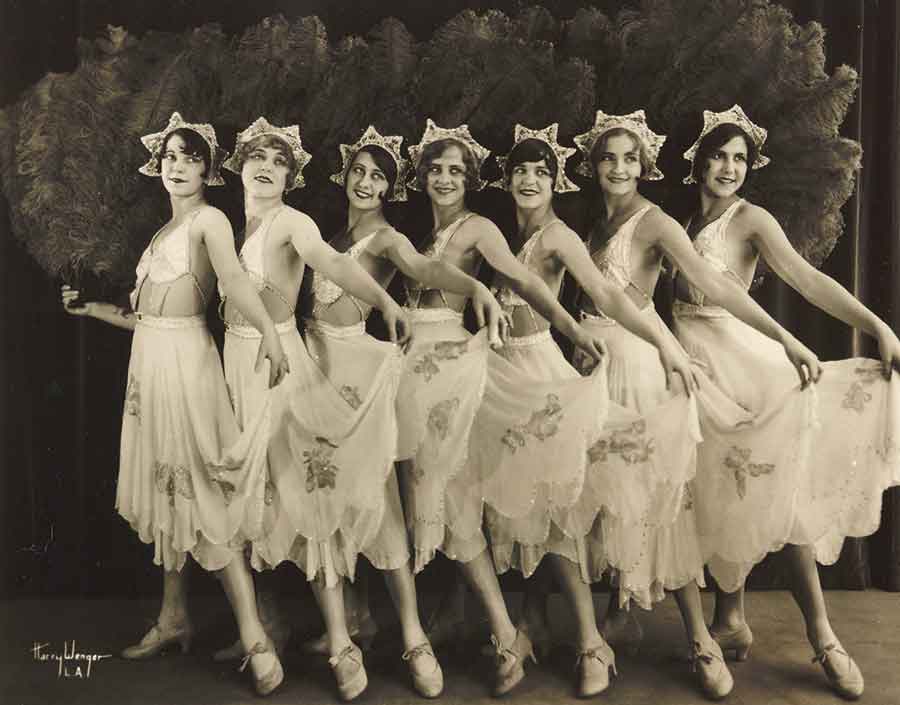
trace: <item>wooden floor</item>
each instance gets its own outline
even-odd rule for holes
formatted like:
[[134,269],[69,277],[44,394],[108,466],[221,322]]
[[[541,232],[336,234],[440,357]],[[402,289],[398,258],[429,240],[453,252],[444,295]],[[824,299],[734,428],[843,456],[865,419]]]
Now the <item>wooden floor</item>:
[[[171,654],[143,662],[130,662],[114,657],[93,661],[88,675],[86,662],[60,662],[35,658],[34,647],[41,644],[40,655],[62,654],[65,649],[87,655],[115,654],[145,629],[145,618],[154,616],[154,604],[135,601],[11,601],[0,604],[0,702],[4,705],[230,705],[263,702],[253,694],[247,673],[239,674],[235,666],[212,663],[210,652],[233,638],[234,625],[223,598],[196,599],[191,605],[200,634],[188,656]],[[806,642],[801,618],[788,592],[774,591],[748,593],[747,609],[756,640],[748,662],[732,665],[736,688],[725,702],[735,705],[823,705],[842,701],[828,690],[819,665],[810,664],[811,650]],[[867,680],[863,702],[873,705],[900,705],[900,595],[878,591],[856,592],[828,591],[827,598],[835,631],[859,663]],[[651,613],[639,613],[646,637],[637,657],[618,654],[620,676],[608,691],[594,700],[621,705],[687,705],[705,702],[696,689],[687,665],[678,658],[684,639],[674,601],[670,598]],[[272,704],[319,705],[339,702],[325,659],[308,659],[293,647],[285,659],[286,682],[265,701]],[[366,658],[371,684],[357,702],[368,705],[422,703],[411,690],[398,643],[386,635]],[[473,643],[460,653],[439,649],[447,681],[442,703],[489,703],[490,663]],[[505,700],[523,705],[573,701],[573,662],[566,650],[557,650],[546,662],[529,669],[526,680]],[[300,631],[313,632],[319,628],[307,600],[287,605]],[[554,630],[563,635],[572,628],[563,602],[555,595],[551,603]],[[606,596],[597,594],[598,609],[602,609]],[[509,595],[509,603],[513,609],[519,596]],[[708,615],[711,596],[703,594]]]

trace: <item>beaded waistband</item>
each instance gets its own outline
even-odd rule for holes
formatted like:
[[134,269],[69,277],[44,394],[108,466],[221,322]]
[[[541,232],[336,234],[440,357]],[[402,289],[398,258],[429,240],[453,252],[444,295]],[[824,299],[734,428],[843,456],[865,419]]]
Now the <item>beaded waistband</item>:
[[[262,338],[262,334],[254,327],[249,325],[239,325],[226,323],[226,335],[233,335],[237,337],[253,339],[258,339]],[[280,335],[286,334],[296,330],[296,322],[294,318],[290,318],[275,325],[276,332]]]
[[673,307],[673,313],[676,317],[717,318],[733,318],[734,316],[727,310],[718,306],[700,305],[694,304],[680,300],[675,300]]
[[183,329],[201,327],[206,327],[206,320],[204,314],[199,314],[191,316],[175,317],[161,317],[139,312],[134,313],[138,325],[162,329]]
[[403,307],[412,324],[427,323],[454,322],[462,322],[463,318],[463,314],[452,309],[444,307],[434,308],[419,308]]
[[318,333],[327,337],[336,338],[348,338],[366,334],[366,330],[365,322],[361,321],[357,323],[344,326],[334,325],[317,319],[307,318],[304,321],[308,330]]
[[552,341],[553,338],[549,329],[529,335],[520,337],[512,336],[508,337],[504,344],[507,346],[513,348],[527,347],[547,341]]
[[[617,321],[602,313],[592,313],[582,309],[578,311],[580,321],[605,327],[611,327],[619,325]],[[643,307],[639,310],[642,314],[648,314],[656,310],[652,300]]]

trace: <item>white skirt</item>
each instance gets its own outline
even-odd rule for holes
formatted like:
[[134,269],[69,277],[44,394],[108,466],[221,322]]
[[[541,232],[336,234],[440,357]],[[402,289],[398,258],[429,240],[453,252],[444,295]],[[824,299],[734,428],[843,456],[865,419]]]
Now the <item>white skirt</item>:
[[467,463],[470,434],[477,409],[481,403],[487,375],[488,348],[485,330],[473,337],[462,325],[462,315],[450,309],[407,309],[412,325],[412,344],[407,354],[397,399],[397,415],[399,430],[399,456],[405,460],[400,466],[405,478],[404,487],[406,521],[414,551],[414,571],[419,572],[432,560],[438,549],[453,560],[468,562],[482,553],[487,546],[482,529],[483,505],[474,471]]
[[689,353],[705,369],[715,385],[754,416],[753,423],[735,432],[704,423],[704,441],[700,449],[694,499],[701,542],[712,575],[726,592],[740,588],[751,568],[769,552],[778,550],[786,544],[814,545],[817,561],[828,564],[837,560],[845,536],[867,536],[879,527],[883,490],[900,483],[900,375],[893,373],[890,382],[884,379],[879,362],[861,358],[824,363],[821,381],[804,391],[781,346],[717,307],[697,307],[679,301],[675,306],[677,336]]
[[[227,394],[220,357],[202,316],[178,318],[162,318],[139,314],[133,338],[122,427],[116,507],[145,543],[155,543],[154,562],[168,570],[181,570],[188,552],[207,570],[222,569],[244,544],[244,531],[254,525],[257,506],[253,498],[264,493],[267,438],[259,431],[268,413],[264,407],[248,426],[248,434],[240,434]],[[230,449],[230,458],[226,458],[222,449]]]
[[[604,512],[585,541],[592,580],[599,580],[604,566],[610,565],[612,582],[619,587],[622,607],[632,600],[645,609],[665,597],[665,590],[679,589],[694,579],[703,586],[703,560],[692,509],[690,483],[696,472],[697,444],[701,441],[696,399],[683,393],[680,378],[668,390],[657,348],[606,317],[585,315],[583,325],[608,348],[608,383],[611,400],[641,415],[642,438],[631,427],[617,428],[612,412],[601,446],[611,452],[589,468],[586,494],[596,493],[595,505],[603,501],[603,492],[609,492],[612,509]],[[625,495],[631,510],[619,512],[615,480],[623,476],[633,480],[640,478]],[[574,366],[587,375],[594,369],[595,362],[579,350],[573,356]],[[651,305],[642,311],[665,335],[672,336]],[[610,458],[632,460],[633,468],[621,467],[613,474],[606,466]]]
[[580,565],[583,578],[588,580],[582,538],[591,528],[570,520],[568,516],[582,493],[589,448],[598,438],[606,418],[608,397],[605,372],[602,368],[585,380],[569,365],[548,331],[531,336],[510,339],[500,354],[488,354],[488,377],[482,404],[477,413],[470,441],[470,463],[475,468],[484,500],[491,547],[498,573],[513,567],[529,577],[547,552],[559,554]]
[[398,429],[396,415],[396,398],[404,360],[400,349],[394,343],[379,341],[365,333],[364,323],[348,326],[334,326],[321,321],[306,319],[306,343],[312,358],[351,408],[359,410],[366,409],[365,426],[356,426],[345,444],[348,453],[352,453],[353,460],[342,465],[349,470],[346,503],[362,511],[377,504],[383,504],[382,518],[376,533],[360,546],[361,553],[379,570],[395,570],[410,559],[407,536],[394,463],[397,459]]

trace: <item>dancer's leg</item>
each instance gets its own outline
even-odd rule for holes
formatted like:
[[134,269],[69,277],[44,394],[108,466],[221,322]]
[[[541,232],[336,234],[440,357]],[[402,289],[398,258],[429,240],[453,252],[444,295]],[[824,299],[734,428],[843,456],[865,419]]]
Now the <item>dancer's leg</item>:
[[418,608],[417,596],[413,576],[408,564],[404,564],[398,569],[384,571],[385,580],[400,621],[404,645],[407,650],[428,641],[421,623]]
[[[217,572],[217,577],[221,580],[224,590],[233,610],[238,626],[241,641],[246,653],[250,653],[257,644],[267,648],[269,641],[258,614],[254,584],[243,552],[237,552],[233,560],[223,569]],[[253,671],[257,678],[264,676],[273,669],[279,661],[273,647],[253,656],[250,662]]]
[[516,630],[510,618],[499,584],[495,570],[487,549],[486,549],[471,561],[460,564],[462,573],[471,588],[484,607],[487,615],[491,630],[501,644],[511,644],[516,636]]
[[830,623],[812,546],[789,545],[784,548],[784,556],[791,569],[791,591],[805,619],[807,637],[814,650],[818,653],[826,646],[837,640]]
[[721,648],[713,639],[706,626],[698,587],[696,581],[691,581],[688,585],[674,592],[677,603],[682,616],[691,650],[691,658],[692,668],[698,675],[702,689],[707,696],[716,699],[723,697],[733,689],[733,679],[725,663]]

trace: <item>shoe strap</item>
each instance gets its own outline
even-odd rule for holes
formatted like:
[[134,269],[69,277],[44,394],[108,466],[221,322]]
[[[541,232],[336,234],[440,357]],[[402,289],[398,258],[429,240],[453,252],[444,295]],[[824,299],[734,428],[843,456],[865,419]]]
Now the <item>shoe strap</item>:
[[402,655],[402,660],[409,661],[420,656],[425,655],[435,658],[431,645],[427,642],[424,642],[408,650],[405,650]]
[[495,649],[495,657],[500,662],[504,662],[511,659],[514,662],[521,658],[512,648],[515,644],[515,639],[513,642],[512,646],[507,647],[502,645],[496,635],[492,634],[491,637],[491,642]]
[[253,656],[265,653],[269,651],[269,647],[261,642],[257,642],[244,656],[238,669],[239,672],[243,672]]
[[826,646],[820,651],[815,654],[811,661],[813,663],[825,664],[828,658],[829,653],[832,652],[836,655],[841,655],[845,656],[849,659],[849,654],[841,647],[837,643],[833,642]]
[[350,644],[343,649],[338,655],[330,657],[328,661],[333,670],[344,660],[349,658],[355,661],[361,665],[361,661],[355,657],[355,648],[353,644]]
[[720,656],[712,652],[707,651],[703,651],[700,643],[695,641],[692,648],[691,663],[691,668],[692,672],[696,671],[697,662],[700,661],[710,666],[716,660],[724,662]]
[[607,665],[607,658],[606,649],[602,646],[592,648],[580,651],[577,656],[575,664],[575,669],[577,669],[585,659],[589,659],[593,658],[597,660],[602,664]]

